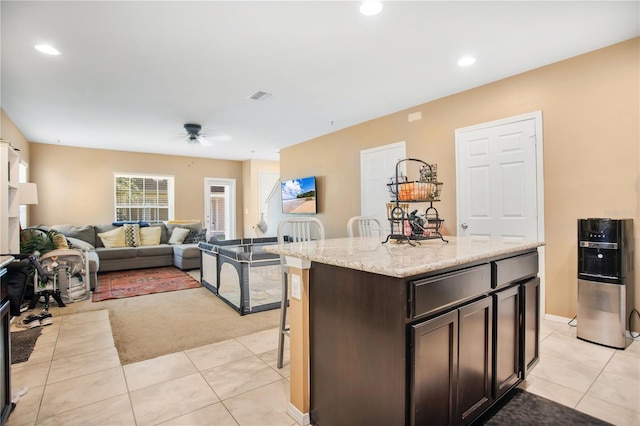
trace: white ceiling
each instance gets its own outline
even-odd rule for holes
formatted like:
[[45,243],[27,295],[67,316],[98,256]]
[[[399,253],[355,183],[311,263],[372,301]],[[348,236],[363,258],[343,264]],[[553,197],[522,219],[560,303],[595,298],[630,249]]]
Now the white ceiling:
[[[279,149],[343,128],[628,39],[640,35],[640,1],[576,1],[560,2],[524,1],[470,2],[448,1],[387,1],[381,14],[372,18],[359,15],[359,2],[343,1],[198,1],[101,1],[3,1],[1,5],[1,105],[29,141],[74,146],[239,160],[252,159],[278,159]],[[214,136],[220,132],[230,135],[232,142],[221,142],[210,136],[211,146],[188,145],[182,125],[187,122],[201,123],[204,133]],[[54,57],[36,52],[34,44],[50,43],[63,53]],[[456,61],[466,53],[478,58],[475,66],[459,68]],[[274,94],[263,103],[246,99],[260,89]]]

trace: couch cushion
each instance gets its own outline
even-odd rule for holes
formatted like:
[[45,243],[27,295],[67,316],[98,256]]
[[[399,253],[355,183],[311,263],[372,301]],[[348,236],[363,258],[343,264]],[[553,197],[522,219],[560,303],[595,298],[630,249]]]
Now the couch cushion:
[[152,246],[138,247],[136,252],[137,256],[142,257],[146,257],[168,255],[173,255],[173,246],[169,245],[155,245],[157,246]]
[[93,225],[88,225],[79,227],[74,225],[66,224],[60,225],[54,225],[49,228],[55,230],[58,232],[63,234],[67,237],[77,238],[78,239],[86,242],[94,246],[96,245],[96,233]]
[[126,247],[125,237],[125,233],[123,228],[119,227],[112,230],[96,234],[106,248],[113,248]]
[[197,244],[181,244],[179,245],[174,245],[173,248],[174,255],[185,258],[196,258],[200,257],[200,250]]
[[131,259],[135,258],[137,252],[135,247],[131,247],[109,248],[100,247],[95,249],[101,261],[106,260]]

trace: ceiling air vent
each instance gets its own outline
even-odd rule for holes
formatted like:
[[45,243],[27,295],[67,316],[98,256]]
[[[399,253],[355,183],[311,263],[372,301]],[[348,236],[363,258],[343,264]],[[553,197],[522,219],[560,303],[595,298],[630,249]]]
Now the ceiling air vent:
[[253,100],[258,101],[264,101],[271,97],[272,95],[273,94],[263,91],[257,91],[247,98]]

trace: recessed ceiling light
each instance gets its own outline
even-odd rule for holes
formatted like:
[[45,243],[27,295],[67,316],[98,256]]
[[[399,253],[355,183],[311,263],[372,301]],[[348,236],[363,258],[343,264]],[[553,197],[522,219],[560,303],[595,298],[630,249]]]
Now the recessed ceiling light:
[[363,15],[368,16],[373,16],[379,14],[383,8],[383,4],[379,1],[371,0],[367,0],[362,3],[360,7],[360,11]]
[[35,45],[35,49],[42,53],[49,55],[59,55],[62,53],[50,45],[41,44],[39,45]]
[[461,58],[460,58],[457,63],[458,66],[463,67],[469,66],[475,63],[476,61],[477,60],[473,57],[469,56],[465,56]]

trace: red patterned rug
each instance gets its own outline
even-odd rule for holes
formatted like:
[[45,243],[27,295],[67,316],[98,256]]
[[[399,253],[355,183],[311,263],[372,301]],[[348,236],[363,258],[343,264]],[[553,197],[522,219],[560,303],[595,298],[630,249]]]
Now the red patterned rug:
[[110,272],[99,275],[97,284],[92,296],[92,301],[96,302],[109,299],[133,297],[134,296],[188,289],[201,287],[203,285],[187,273],[175,267],[163,267],[147,269],[122,271]]

